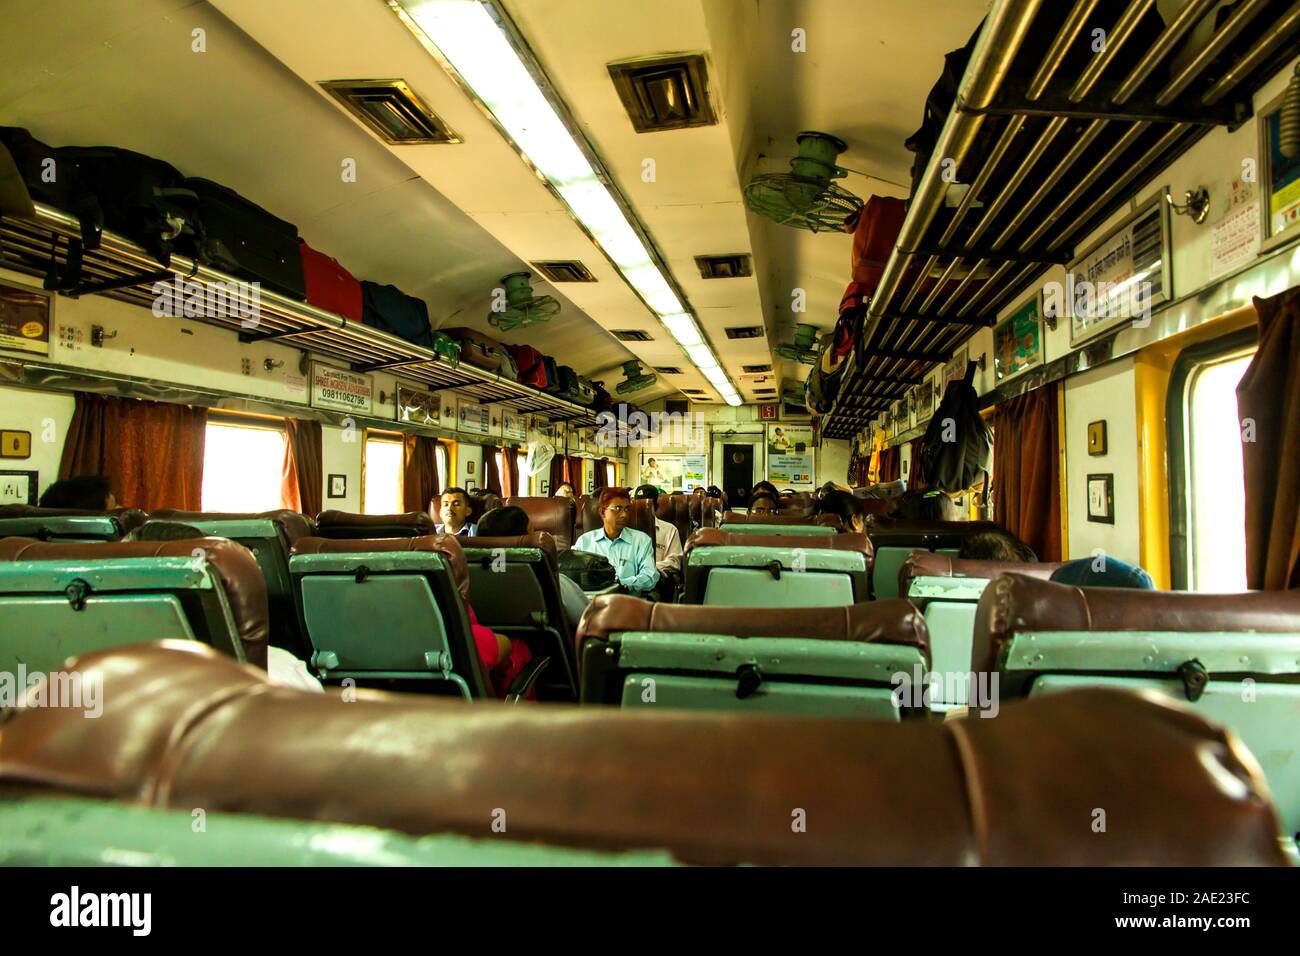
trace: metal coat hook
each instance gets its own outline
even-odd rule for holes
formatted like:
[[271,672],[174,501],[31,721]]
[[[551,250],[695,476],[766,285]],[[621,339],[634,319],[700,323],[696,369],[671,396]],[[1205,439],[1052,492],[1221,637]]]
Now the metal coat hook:
[[1205,187],[1199,187],[1195,190],[1189,190],[1185,192],[1184,203],[1180,205],[1174,202],[1171,192],[1167,188],[1164,196],[1165,200],[1175,213],[1181,215],[1191,215],[1194,223],[1199,224],[1203,223],[1209,211],[1210,199],[1208,191]]
[[119,333],[116,329],[110,334],[105,334],[105,330],[103,326],[99,325],[91,325],[91,345],[97,348],[102,347],[105,341],[113,339],[117,337]]
[[268,357],[264,359],[263,366],[266,371],[272,371],[277,368],[285,366],[285,361],[274,361],[272,358]]

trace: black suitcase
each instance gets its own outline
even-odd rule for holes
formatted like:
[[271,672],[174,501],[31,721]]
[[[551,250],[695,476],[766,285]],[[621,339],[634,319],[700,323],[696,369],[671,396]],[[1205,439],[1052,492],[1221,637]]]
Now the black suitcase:
[[25,219],[32,215],[31,201],[38,201],[76,217],[80,225],[83,247],[89,251],[99,248],[103,222],[103,211],[95,195],[84,183],[74,163],[62,156],[63,150],[49,146],[31,136],[26,129],[15,127],[0,127],[0,141],[12,160],[19,180],[11,183],[6,177],[5,195],[0,200],[0,212]]
[[594,391],[590,385],[583,382],[571,366],[558,366],[558,373],[561,387],[555,393],[556,397],[578,404],[590,406],[594,398]]
[[542,388],[546,393],[553,394],[557,394],[562,390],[563,386],[558,366],[553,357],[547,355],[543,355],[543,359],[545,366],[547,384]]
[[363,280],[361,284],[362,292],[362,321],[365,325],[391,333],[413,344],[427,348],[433,348],[432,332],[428,316],[427,304],[421,299],[409,296],[393,285],[383,285]]
[[248,281],[258,281],[271,290],[299,301],[307,300],[297,227],[273,215],[223,185],[202,178],[188,178],[183,183],[197,194],[198,212],[203,230],[203,238],[199,246],[199,258],[206,264]]
[[59,153],[75,165],[81,180],[95,195],[103,211],[105,227],[138,244],[161,263],[166,264],[174,248],[188,250],[199,240],[201,229],[198,220],[198,198],[193,190],[185,186],[181,174],[168,163],[140,153],[114,147],[66,147]]

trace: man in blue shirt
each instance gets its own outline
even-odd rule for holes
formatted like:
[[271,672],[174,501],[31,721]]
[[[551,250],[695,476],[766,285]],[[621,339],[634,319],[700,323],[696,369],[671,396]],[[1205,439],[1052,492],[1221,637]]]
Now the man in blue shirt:
[[573,549],[605,556],[614,568],[618,582],[630,592],[642,594],[651,591],[659,581],[659,572],[656,566],[654,540],[647,534],[627,526],[631,510],[631,499],[628,489],[609,487],[601,492],[598,508],[604,527],[583,533],[574,544]]
[[442,495],[440,501],[440,516],[443,522],[435,524],[435,530],[439,533],[445,533],[461,537],[475,537],[477,532],[476,525],[470,522],[470,502],[467,492],[459,487],[450,487]]

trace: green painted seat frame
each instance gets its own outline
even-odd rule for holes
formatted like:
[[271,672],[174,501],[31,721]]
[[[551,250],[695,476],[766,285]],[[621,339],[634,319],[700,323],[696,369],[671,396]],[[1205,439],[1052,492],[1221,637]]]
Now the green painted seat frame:
[[945,676],[944,681],[935,684],[931,700],[931,709],[940,712],[967,705],[969,698],[969,683],[975,613],[980,597],[991,579],[966,577],[923,576],[911,580],[907,597],[924,614],[930,637],[932,671]]
[[807,525],[763,524],[729,523],[721,527],[722,531],[733,534],[745,534],[787,536],[835,536],[838,532],[836,528],[824,525],[811,524]]
[[245,657],[226,592],[203,556],[64,560],[0,563],[0,671],[15,672],[20,662],[29,673],[59,670],[69,656],[146,641],[173,639],[201,641],[240,661]]
[[108,542],[120,540],[123,535],[121,525],[113,515],[54,515],[0,518],[0,537],[26,537],[44,541],[77,542]]
[[[808,607],[841,606],[867,600],[869,595],[869,577],[866,559],[863,553],[830,549],[786,548],[766,548],[727,545],[692,549],[687,556],[684,603],[718,606],[783,607]],[[773,570],[773,564],[780,564],[779,577]]]
[[910,701],[910,695],[896,694],[901,679],[909,683],[919,674],[923,681],[926,668],[921,649],[905,645],[825,640],[797,637],[738,637],[718,634],[619,632],[604,640],[587,640],[582,647],[582,701],[624,706],[654,706],[700,710],[727,710],[899,720],[902,715],[900,704]]

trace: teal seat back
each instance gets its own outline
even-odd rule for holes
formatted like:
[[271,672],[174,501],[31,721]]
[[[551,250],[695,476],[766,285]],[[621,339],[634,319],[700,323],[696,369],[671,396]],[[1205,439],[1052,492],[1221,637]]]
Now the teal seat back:
[[69,657],[129,644],[170,639],[203,641],[239,660],[244,659],[236,625],[224,588],[203,557],[143,557],[63,560],[0,561],[0,673],[18,674],[20,666],[28,675],[59,670]]
[[578,683],[572,631],[564,613],[555,561],[554,540],[548,533],[538,533],[515,539],[463,538],[465,560],[469,573],[471,601],[478,621],[493,630],[525,641],[534,657],[548,657],[551,661],[539,680],[537,694],[539,700],[577,701]]
[[1233,730],[1260,763],[1288,835],[1300,831],[1300,591],[1267,591],[1222,595],[1112,588],[1078,588],[1035,579],[1023,574],[1005,574],[993,580],[979,604],[972,656],[975,666],[999,670],[1004,695],[1040,695],[1089,684],[1155,692],[1180,701],[1206,718]]
[[118,519],[111,515],[62,515],[45,517],[29,516],[0,518],[0,537],[22,537],[45,541],[90,542],[95,541],[108,542],[120,540],[124,532]]
[[312,648],[310,665],[323,680],[411,681],[434,682],[466,698],[487,696],[489,692],[448,555],[438,550],[398,550],[390,548],[433,538],[342,540],[300,539],[288,564],[305,631]]
[[726,523],[722,529],[728,533],[743,534],[792,536],[832,536],[840,532],[837,528],[821,525]]
[[210,535],[231,539],[249,549],[255,557],[265,582],[271,626],[271,642],[304,659],[309,655],[309,648],[301,634],[288,567],[289,544],[282,529],[270,518],[208,519],[200,517],[185,517],[182,522]]
[[930,637],[932,673],[940,678],[931,684],[931,708],[940,711],[966,706],[968,702],[973,629],[978,601],[988,583],[988,579],[953,577],[921,577],[913,580],[906,596],[924,614]]
[[[638,708],[649,707],[855,717],[892,720],[923,710],[919,697],[930,667],[925,623],[914,608],[904,601],[864,602],[837,608],[778,608],[756,615],[749,606],[655,605],[623,594],[597,598],[584,616],[579,636],[583,702]],[[900,689],[917,687],[917,693],[902,693]]]
[[860,535],[838,535],[833,538],[780,536],[734,535],[725,529],[698,531],[691,539],[685,557],[685,603],[715,606],[739,606],[759,608],[838,607],[870,599],[870,573],[871,559],[868,542]]

